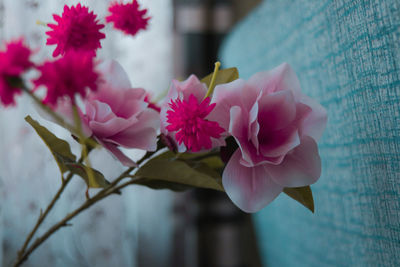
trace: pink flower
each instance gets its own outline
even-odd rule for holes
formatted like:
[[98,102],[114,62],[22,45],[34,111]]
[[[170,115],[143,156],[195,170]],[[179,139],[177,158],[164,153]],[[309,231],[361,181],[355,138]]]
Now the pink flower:
[[176,100],[171,100],[170,104],[171,109],[167,111],[167,122],[170,124],[165,128],[172,133],[176,131],[175,136],[179,144],[184,143],[188,150],[194,152],[198,152],[203,148],[208,149],[212,149],[212,144],[211,137],[218,139],[225,130],[220,127],[217,122],[204,119],[215,108],[215,104],[210,105],[210,97],[206,98],[199,104],[195,96],[192,93],[189,97],[188,101],[178,99]]
[[41,86],[45,86],[47,89],[47,94],[43,102],[52,105],[57,105],[57,100],[65,96],[69,97],[74,103],[74,96],[77,94],[85,98],[87,89],[94,91],[96,91],[99,77],[98,73],[94,69],[95,65],[93,57],[90,54],[71,51],[65,55],[65,56],[54,61],[48,61],[38,68],[41,72],[41,76],[34,81],[37,90]]
[[16,41],[10,42],[6,45],[5,51],[0,51],[0,101],[5,105],[3,106],[15,105],[14,97],[21,93],[21,88],[22,84],[21,75],[28,69],[34,65],[29,59],[31,55],[31,50],[23,44],[23,40],[21,39]]
[[254,75],[247,81],[239,79],[227,84],[218,85],[215,89],[212,101],[216,106],[211,119],[219,122],[235,139],[239,146],[228,162],[223,173],[223,185],[228,195],[237,206],[247,212],[255,212],[261,209],[277,197],[282,191],[284,187],[297,187],[309,185],[317,181],[321,172],[321,164],[316,142],[320,137],[326,125],[327,116],[324,108],[316,102],[301,93],[300,84],[295,74],[288,64],[284,63],[271,71],[261,72]]
[[75,6],[69,7],[65,4],[63,13],[61,17],[54,14],[53,17],[57,24],[47,24],[52,30],[45,33],[49,36],[46,45],[52,45],[56,44],[57,46],[53,54],[54,57],[62,55],[71,50],[85,52],[95,55],[96,53],[96,49],[101,48],[100,40],[105,38],[104,34],[100,32],[100,29],[104,28],[104,24],[99,24],[99,21],[95,19],[97,17],[93,12],[89,12],[88,8],[79,4]]
[[157,146],[157,135],[159,128],[159,113],[153,109],[149,108],[149,104],[145,101],[146,91],[140,88],[132,88],[127,75],[120,65],[116,61],[102,63],[99,67],[103,76],[104,82],[99,84],[98,92],[91,92],[85,101],[85,111],[81,118],[91,131],[92,136],[107,149],[126,166],[135,166],[134,162],[120,151],[118,146],[129,148],[135,148],[150,151],[155,151]]
[[186,81],[181,82],[173,80],[168,94],[164,103],[161,108],[161,132],[168,138],[172,139],[177,146],[180,153],[188,150],[194,153],[203,149],[210,149],[214,147],[225,145],[225,141],[221,135],[224,131],[217,122],[208,119],[213,112],[215,104],[210,105],[210,98],[204,98],[207,92],[207,87],[202,83],[198,79],[195,75],[191,75]]
[[146,17],[147,9],[140,10],[138,2],[135,0],[133,0],[132,3],[127,3],[125,4],[117,2],[113,2],[108,9],[111,14],[105,18],[108,23],[113,22],[115,28],[120,30],[124,32],[125,34],[136,35],[139,30],[145,30],[151,17]]

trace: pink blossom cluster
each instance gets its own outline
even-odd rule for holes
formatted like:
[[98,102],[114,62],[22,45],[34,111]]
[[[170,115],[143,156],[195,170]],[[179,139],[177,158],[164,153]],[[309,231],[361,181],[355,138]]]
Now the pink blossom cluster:
[[[226,138],[234,138],[236,144],[234,153],[228,159],[222,175],[223,186],[228,195],[237,206],[247,212],[255,212],[263,208],[280,194],[285,187],[300,187],[315,183],[321,175],[321,162],[318,152],[317,142],[325,128],[327,117],[325,109],[315,101],[302,93],[297,76],[289,65],[285,63],[271,70],[257,73],[247,80],[240,79],[216,86],[213,94],[209,96],[209,88],[194,75],[183,81],[173,80],[166,98],[160,106],[149,101],[149,94],[142,88],[132,88],[128,76],[121,66],[115,61],[101,61],[96,58],[96,50],[101,47],[100,40],[106,37],[100,30],[105,27],[88,8],[79,4],[71,7],[65,6],[62,15],[53,15],[56,24],[49,24],[47,45],[57,45],[53,54],[56,58],[36,65],[30,61],[31,51],[21,40],[8,43],[4,50],[0,50],[0,100],[6,106],[15,104],[14,96],[21,93],[21,89],[26,89],[22,75],[30,68],[37,70],[38,76],[32,80],[35,91],[45,88],[46,92],[43,102],[68,121],[73,121],[73,105],[78,108],[84,134],[96,140],[126,166],[135,166],[135,162],[122,152],[121,148],[134,148],[156,152],[158,138],[162,139],[167,147],[181,153],[206,152],[227,146]],[[127,34],[134,35],[140,30],[146,29],[149,19],[146,15],[147,9],[140,10],[138,3],[133,1],[126,4],[115,2],[110,5],[106,21]],[[81,98],[82,105],[78,106],[77,97]]]

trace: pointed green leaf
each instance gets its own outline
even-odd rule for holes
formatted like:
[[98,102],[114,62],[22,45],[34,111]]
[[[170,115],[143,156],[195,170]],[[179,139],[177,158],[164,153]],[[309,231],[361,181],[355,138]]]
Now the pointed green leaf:
[[[220,70],[218,71],[216,79],[216,83],[215,85],[232,82],[233,81],[239,78],[239,74],[237,68],[233,67],[234,68],[229,68]],[[207,86],[208,87],[211,81],[211,80],[213,73],[211,73],[202,79],[201,82],[206,84]]]
[[[134,177],[138,178],[138,184],[147,185],[145,181],[154,180],[159,181],[157,182],[152,181],[153,184],[148,185],[164,186],[169,185],[165,188],[172,188],[176,187],[176,184],[191,187],[207,188],[222,191],[224,191],[219,174],[213,170],[204,163],[187,161],[180,159],[172,152],[169,151],[151,159],[147,162],[135,173]],[[146,179],[148,180],[141,180]]]
[[60,155],[64,158],[68,159],[68,160],[73,162],[76,160],[76,156],[71,152],[70,146],[67,141],[61,139],[56,136],[43,126],[29,116],[25,117],[25,119],[34,129],[47,146],[53,155],[60,169],[61,173],[65,173],[68,169],[62,161],[60,161],[56,154]]
[[[58,161],[62,163],[69,171],[83,178],[83,179],[90,188],[102,188],[106,187],[109,183],[105,178],[103,174],[97,170],[89,167],[81,163],[69,160],[69,159],[57,153],[55,153],[56,158],[57,157]],[[91,170],[93,174],[93,180],[89,179],[89,177],[88,172]]]
[[186,185],[172,182],[159,180],[144,178],[140,178],[134,183],[136,184],[145,186],[156,190],[163,189],[167,189],[178,192],[181,192],[193,188],[190,186]]
[[303,186],[305,187],[285,188],[284,188],[283,192],[287,194],[290,197],[297,201],[304,206],[314,213],[314,202],[312,192],[310,186]]
[[182,153],[177,155],[179,159],[185,160],[196,161],[200,161],[208,165],[211,169],[218,170],[222,169],[225,165],[221,159],[220,154],[219,156],[220,153],[216,151],[216,152],[196,153],[197,154],[189,153]]

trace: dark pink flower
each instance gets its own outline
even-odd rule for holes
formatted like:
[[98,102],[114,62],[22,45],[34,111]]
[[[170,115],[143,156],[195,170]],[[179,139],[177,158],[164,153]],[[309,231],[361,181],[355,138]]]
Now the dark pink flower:
[[115,28],[120,30],[124,32],[125,34],[136,35],[139,30],[145,30],[148,24],[150,17],[146,17],[147,9],[140,10],[138,2],[134,0],[130,3],[126,3],[126,4],[118,2],[113,2],[108,9],[111,14],[105,18],[108,23],[113,22]]
[[309,185],[317,181],[321,173],[321,163],[316,142],[320,137],[326,125],[327,117],[326,110],[319,104],[302,93],[297,77],[288,64],[284,63],[273,70],[257,73],[247,81],[239,79],[229,83],[216,86],[212,101],[216,106],[211,118],[219,123],[234,137],[239,147],[233,154],[226,166],[223,173],[223,185],[228,195],[237,206],[247,212],[254,212],[259,210],[276,198],[282,191],[284,187],[299,187]]
[[21,76],[25,71],[34,65],[29,59],[31,55],[31,50],[23,44],[23,40],[22,39],[11,42],[6,45],[5,51],[0,51],[0,101],[6,106],[15,105],[14,97],[21,93],[21,87],[22,83]]
[[166,129],[171,132],[176,132],[175,135],[178,144],[184,143],[188,150],[195,152],[199,152],[202,148],[207,149],[211,149],[212,145],[211,137],[218,139],[224,131],[217,122],[205,119],[215,107],[215,103],[210,105],[210,98],[208,97],[203,100],[199,103],[195,96],[192,93],[187,101],[179,99],[171,101],[170,105],[171,109],[167,111],[167,121],[169,124]]
[[82,97],[86,96],[87,88],[92,91],[96,91],[99,78],[98,74],[95,70],[94,58],[90,54],[71,51],[65,55],[65,56],[54,61],[48,61],[38,68],[41,72],[41,76],[37,79],[33,81],[37,89],[41,86],[45,86],[47,89],[47,95],[43,101],[45,104],[56,105],[58,99],[67,96],[74,102],[75,98],[73,97],[77,94]]
[[95,55],[96,53],[96,49],[101,48],[100,40],[105,38],[105,34],[101,33],[100,29],[104,28],[104,24],[99,24],[99,21],[95,18],[97,17],[93,12],[89,12],[88,8],[79,4],[75,6],[69,7],[65,4],[63,13],[61,17],[58,15],[54,14],[53,17],[57,24],[47,24],[52,30],[45,33],[49,36],[46,45],[58,45],[52,55],[55,57],[59,55],[63,55],[70,50],[86,52]]
[[207,88],[205,84],[200,82],[196,75],[192,75],[186,80],[182,82],[173,80],[165,102],[162,105],[160,114],[161,122],[161,132],[168,138],[174,142],[179,152],[183,152],[187,150],[194,152],[204,149],[210,149],[214,147],[226,145],[224,139],[221,134],[225,131],[214,120],[208,119],[214,111],[215,104],[210,105],[210,99],[205,97],[207,92]]

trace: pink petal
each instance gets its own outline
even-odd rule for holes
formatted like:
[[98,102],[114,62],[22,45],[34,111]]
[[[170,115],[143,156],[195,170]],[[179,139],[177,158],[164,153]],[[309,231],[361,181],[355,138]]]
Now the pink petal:
[[305,104],[311,108],[310,114],[305,118],[303,122],[302,127],[303,134],[313,137],[317,142],[321,137],[326,127],[327,121],[327,112],[325,108],[321,106],[318,102],[304,95],[302,95],[301,102]]
[[259,137],[260,144],[259,149],[262,155],[266,157],[278,157],[283,156],[291,150],[300,144],[300,139],[296,125],[291,125],[287,127],[278,131],[271,132],[264,135],[266,136],[260,136],[264,133],[260,132]]
[[112,136],[126,129],[132,125],[136,122],[137,122],[137,118],[133,117],[129,119],[126,119],[118,117],[114,117],[104,122],[93,121],[89,121],[89,125],[92,130],[97,137],[102,138]]
[[196,100],[197,99],[203,99],[208,89],[204,83],[201,83],[199,79],[194,75],[190,75],[189,78],[182,82],[179,82],[175,80],[173,82],[174,86],[176,86],[178,90],[178,92],[182,94],[184,100],[188,100],[190,95],[194,95]]
[[321,172],[321,162],[317,145],[313,138],[306,136],[301,139],[301,144],[289,152],[286,156],[281,164],[277,165],[265,164],[264,166],[275,182],[285,187],[297,187],[309,185],[315,183],[319,179]]
[[253,75],[248,81],[248,85],[268,93],[287,90],[291,90],[293,93],[296,100],[300,98],[301,94],[301,90],[300,83],[295,73],[292,69],[288,63],[283,63],[275,68],[269,71],[259,72]]
[[230,109],[234,106],[238,106],[249,112],[253,106],[257,99],[259,92],[255,89],[247,86],[245,81],[241,79],[238,79],[234,81],[226,84],[217,85],[214,90],[214,92],[211,103],[217,103],[214,109],[209,116],[210,120],[218,122],[223,129],[228,129],[230,121]]
[[98,66],[99,71],[103,74],[103,78],[105,82],[114,88],[126,89],[131,88],[131,84],[129,78],[127,74],[123,68],[117,61],[113,60],[107,60],[103,62]]
[[239,148],[233,155],[226,166],[222,176],[222,180],[225,190],[232,201],[241,209],[246,212],[256,212],[260,210],[272,201],[282,192],[283,188],[282,186],[275,183],[271,178],[262,165],[254,167],[246,167],[240,164],[241,153]]
[[122,132],[110,137],[103,139],[105,141],[122,146],[128,148],[133,148],[142,149],[148,151],[155,151],[157,146],[157,132],[152,128],[146,128],[138,130],[134,126]]
[[272,157],[269,158],[264,156],[258,152],[254,144],[249,140],[248,133],[248,120],[245,116],[244,111],[238,106],[231,107],[230,116],[231,119],[229,127],[229,133],[234,137],[238,144],[242,154],[241,164],[245,166],[250,167],[261,164],[266,163],[275,162],[280,159]]
[[118,149],[116,145],[110,143],[104,142],[100,142],[101,144],[125,166],[130,167],[137,167],[138,165],[124,154]]
[[111,136],[104,140],[129,148],[134,148],[143,149],[149,151],[155,151],[157,144],[157,132],[159,128],[159,118],[158,112],[151,109],[146,109],[148,110],[143,111],[138,118],[138,122],[121,132],[120,132],[113,136]]
[[148,103],[144,101],[145,95],[146,97],[146,92],[144,89],[140,88],[131,88],[133,89],[128,89],[126,90],[122,93],[124,101],[114,110],[113,110],[115,114],[120,117],[128,118],[136,115],[145,109],[148,105]]
[[277,130],[281,129],[287,126],[295,119],[296,115],[296,105],[293,94],[289,89],[285,91],[280,91],[275,93],[267,94],[263,95],[258,102],[259,108],[258,118],[259,122],[266,131]]
[[111,119],[112,118],[116,117],[111,108],[107,103],[101,102],[97,100],[96,100],[92,102],[92,104],[96,110],[95,115],[96,116],[92,119],[98,122],[105,122]]

